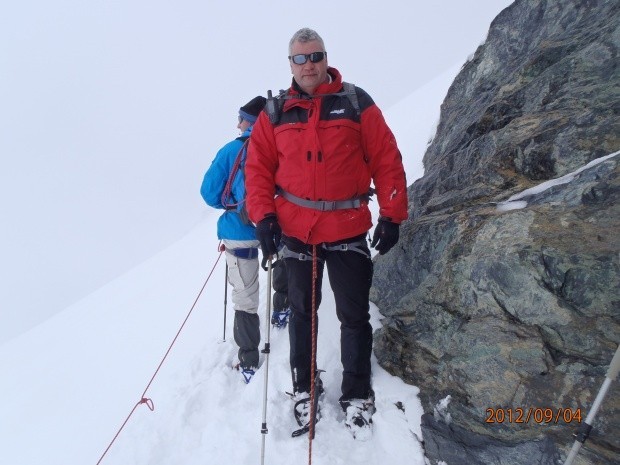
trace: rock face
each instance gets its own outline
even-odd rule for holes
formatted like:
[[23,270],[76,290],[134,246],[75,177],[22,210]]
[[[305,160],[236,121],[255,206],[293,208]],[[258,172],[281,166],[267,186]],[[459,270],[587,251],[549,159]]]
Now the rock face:
[[[419,388],[425,411],[422,425],[427,456],[433,465],[443,460],[448,465],[489,465],[558,464],[572,445],[579,412],[584,422],[620,340],[620,154],[620,47],[620,1],[518,0],[494,19],[487,39],[455,79],[443,103],[437,132],[424,157],[425,175],[410,187],[411,219],[401,226],[401,241],[390,253],[377,259],[371,297],[385,316],[383,328],[375,333],[375,352],[381,366]],[[595,419],[592,432],[574,464],[620,463],[620,383],[613,383]],[[444,410],[436,408],[441,400],[448,404]],[[517,194],[519,202],[505,202]]]

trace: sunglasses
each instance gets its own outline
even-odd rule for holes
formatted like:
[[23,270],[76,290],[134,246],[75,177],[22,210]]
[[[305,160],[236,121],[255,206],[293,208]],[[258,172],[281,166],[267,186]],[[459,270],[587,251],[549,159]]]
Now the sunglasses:
[[322,61],[326,57],[327,53],[325,52],[315,52],[308,54],[299,54],[287,57],[293,62],[298,65],[301,65],[306,63],[309,58],[312,63],[317,63]]

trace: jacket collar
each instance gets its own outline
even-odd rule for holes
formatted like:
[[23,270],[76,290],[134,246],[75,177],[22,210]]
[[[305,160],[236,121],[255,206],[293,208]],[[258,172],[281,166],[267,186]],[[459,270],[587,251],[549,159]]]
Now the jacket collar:
[[337,69],[332,67],[328,67],[327,72],[331,79],[327,82],[322,83],[315,91],[314,94],[322,94],[339,92],[342,88],[342,77],[340,73]]
[[[328,67],[327,72],[331,78],[329,82],[324,82],[317,87],[312,95],[327,94],[339,92],[342,88],[342,77],[340,73],[336,68]],[[292,96],[298,96],[298,98],[289,99],[285,103],[284,108],[285,110],[291,107],[299,105],[300,106],[306,106],[310,96],[300,88],[296,81],[293,78],[291,87],[289,89],[288,94]]]

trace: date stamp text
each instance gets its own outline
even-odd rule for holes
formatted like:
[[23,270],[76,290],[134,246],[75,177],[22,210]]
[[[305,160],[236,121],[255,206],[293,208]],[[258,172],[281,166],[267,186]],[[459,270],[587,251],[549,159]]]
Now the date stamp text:
[[582,412],[580,407],[574,409],[561,407],[557,408],[542,407],[508,408],[496,407],[498,408],[487,408],[485,423],[498,424],[510,423],[521,424],[538,423],[536,424],[581,423],[582,419]]

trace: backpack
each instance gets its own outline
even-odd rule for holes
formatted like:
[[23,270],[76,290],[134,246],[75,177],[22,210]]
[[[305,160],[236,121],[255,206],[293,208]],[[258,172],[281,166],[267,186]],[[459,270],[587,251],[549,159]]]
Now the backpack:
[[[274,98],[270,89],[267,94],[268,94],[265,110],[269,117],[270,122],[274,125],[278,123],[280,119],[285,100],[300,97],[297,95],[288,95],[286,90],[280,90],[279,94]],[[361,113],[357,95],[355,89],[355,85],[347,82],[343,82],[343,91],[335,93],[325,94],[316,94],[308,96],[309,98],[331,96],[346,96],[355,110],[358,117]]]
[[246,155],[249,142],[249,136],[241,136],[235,139],[243,142],[243,143],[236,157],[230,172],[221,197],[221,203],[225,208],[227,210],[236,210],[240,216],[243,223],[248,225],[253,223],[249,219],[245,204],[245,198],[239,200],[235,199],[232,190],[232,185],[237,174],[240,170],[244,173]]

